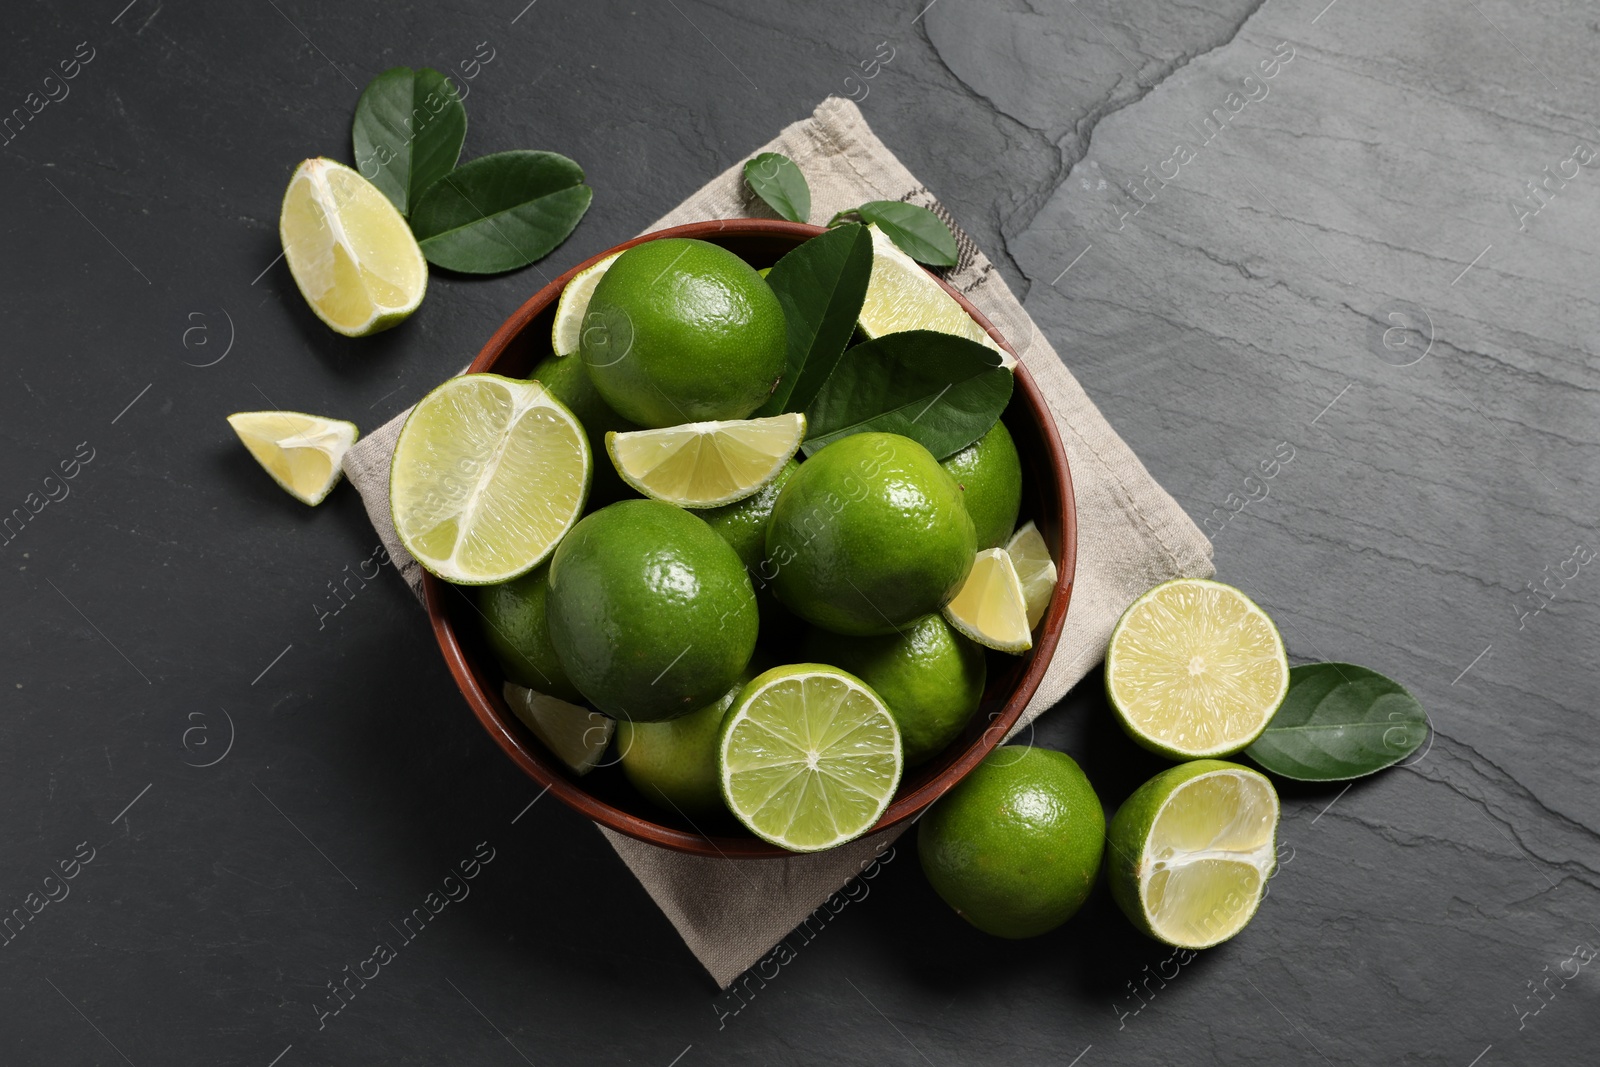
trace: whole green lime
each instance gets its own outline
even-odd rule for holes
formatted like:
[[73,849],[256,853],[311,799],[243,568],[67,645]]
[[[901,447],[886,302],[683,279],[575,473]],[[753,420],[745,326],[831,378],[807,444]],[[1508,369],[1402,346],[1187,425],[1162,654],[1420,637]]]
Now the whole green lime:
[[733,685],[717,700],[687,715],[665,722],[618,722],[615,741],[625,775],[639,792],[662,808],[689,817],[714,815],[726,811],[718,771],[718,744],[724,718],[746,683],[760,672],[748,665]]
[[612,717],[651,722],[685,715],[715,700],[733,684],[751,657],[758,631],[757,605],[749,578],[735,551],[704,522],[682,509],[653,500],[626,500],[581,518],[561,542],[551,560],[547,606],[551,641],[570,680],[597,709]]
[[917,829],[921,867],[936,892],[969,923],[995,936],[1018,939],[1046,933],[1071,917],[1088,897],[1103,858],[1106,825],[1103,807],[1081,769],[1071,757],[1056,751],[1012,745],[998,748],[928,810]]
[[505,583],[477,587],[476,597],[485,637],[508,680],[516,684],[570,702],[582,700],[581,695],[567,676],[551,644],[546,613],[549,567],[544,565],[525,575]]
[[1022,476],[1020,461],[1013,439],[1003,423],[997,421],[992,428],[976,441],[941,463],[961,487],[964,504],[975,525],[979,550],[1003,546],[1014,531],[1021,504]]
[[862,679],[883,699],[901,732],[906,767],[922,763],[943,749],[962,729],[979,706],[987,676],[984,649],[953,630],[940,614],[935,613],[909,624],[898,633],[880,636],[849,637],[812,627],[803,645],[803,659],[834,665]]
[[583,426],[594,458],[593,477],[587,508],[592,511],[618,500],[638,496],[621,478],[606,457],[605,436],[607,431],[628,432],[638,430],[639,426],[621,417],[601,397],[581,359],[550,355],[539,363],[527,377],[543,383],[553,396],[567,406]]
[[669,237],[638,245],[619,255],[595,288],[586,311],[579,351],[601,396],[622,416],[649,428],[699,421],[743,419],[761,405],[771,393],[786,366],[786,324],[781,304],[764,279],[737,255],[709,242]]
[[953,479],[921,444],[901,435],[865,431],[833,442],[805,461],[779,493],[767,531],[766,566],[778,598],[802,618],[834,632],[859,635],[887,633],[939,608],[958,590],[973,565],[976,548],[974,529]]

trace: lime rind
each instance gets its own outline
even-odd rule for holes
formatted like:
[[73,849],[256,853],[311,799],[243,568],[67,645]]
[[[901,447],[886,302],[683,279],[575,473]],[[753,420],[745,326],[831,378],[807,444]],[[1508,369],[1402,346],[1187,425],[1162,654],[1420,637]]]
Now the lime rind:
[[1269,779],[1252,769],[1217,760],[1197,760],[1169,769],[1141,786],[1114,816],[1108,836],[1113,856],[1109,876],[1113,897],[1132,922],[1147,935],[1177,948],[1208,949],[1233,937],[1246,926],[1258,910],[1266,884],[1276,865],[1276,832],[1282,808]]
[[303,161],[291,177],[280,209],[279,232],[284,254],[296,286],[315,315],[335,332],[352,337],[368,336],[400,324],[418,308],[427,290],[428,265],[407,223],[384,194],[353,169],[335,161],[319,157]]
[[305,504],[315,506],[323,501],[342,477],[342,458],[360,435],[355,423],[292,411],[236,412],[228,417],[229,424],[250,453],[281,488]]
[[1105,680],[1108,698],[1125,732],[1140,745],[1170,759],[1216,758],[1237,753],[1259,738],[1288,692],[1289,670],[1283,639],[1266,613],[1239,589],[1210,579],[1178,578],[1157,585],[1135,600],[1115,626],[1106,653]]
[[1037,628],[1048,607],[1058,580],[1058,572],[1045,541],[1032,520],[1017,530],[1005,547],[1016,570],[1026,604],[1029,629]]
[[552,327],[552,347],[556,356],[565,357],[575,354],[579,350],[582,334],[584,317],[595,288],[608,269],[621,253],[615,253],[574,275],[563,289],[557,303],[556,315]]
[[960,633],[983,646],[1012,654],[1022,654],[1032,647],[1031,627],[1028,623],[1026,601],[1016,570],[1006,550],[997,548],[978,551],[972,567],[962,587],[942,609],[944,617]]
[[592,455],[581,423],[540,383],[488,374],[469,374],[450,379],[433,390],[414,408],[400,431],[391,465],[390,500],[392,517],[401,542],[423,567],[444,580],[471,585],[498,583],[520,576],[544,561],[581,516],[592,477]]
[[806,420],[802,413],[788,413],[762,419],[700,422],[659,429],[606,433],[606,450],[623,481],[645,496],[686,508],[697,509],[717,507],[749,498],[771,482],[798,450],[805,436]]
[[616,721],[601,714],[537,691],[506,682],[503,686],[503,696],[516,717],[558,758],[578,776],[583,776],[596,767],[606,751],[616,727]]
[[744,688],[724,724],[718,746],[719,779],[727,807],[755,836],[793,852],[821,852],[859,837],[874,827],[892,801],[903,770],[902,742],[893,718],[880,698],[859,678],[821,663],[777,667],[756,677]]

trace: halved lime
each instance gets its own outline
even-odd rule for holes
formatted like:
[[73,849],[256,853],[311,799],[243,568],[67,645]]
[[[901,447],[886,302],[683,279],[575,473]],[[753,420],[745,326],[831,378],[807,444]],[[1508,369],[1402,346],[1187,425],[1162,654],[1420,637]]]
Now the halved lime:
[[564,357],[575,354],[580,346],[585,316],[593,291],[606,271],[621,253],[616,253],[574,275],[561,292],[552,329],[552,344],[555,355]]
[[425,293],[428,277],[427,264],[409,226],[385,195],[356,171],[331,159],[306,159],[293,173],[281,207],[279,230],[286,258],[297,287],[316,315],[336,332],[353,337],[364,336],[395,326],[417,309]]
[[1058,572],[1045,541],[1033,522],[1030,521],[1016,531],[1005,547],[1016,571],[1026,604],[1029,629],[1037,627],[1048,606],[1057,584]]
[[1175,766],[1144,783],[1120,808],[1111,822],[1109,879],[1113,895],[1130,920],[1145,933],[1175,947],[1205,949],[1234,937],[1254,916],[1276,863],[1276,833],[1280,812],[1278,797],[1269,779],[1254,770],[1218,760],[1199,760]]
[[719,771],[724,799],[735,816],[758,837],[795,852],[819,852],[859,837],[875,825],[892,800],[904,767],[899,730],[882,700],[862,681],[846,672],[816,663],[777,667],[756,677],[744,688],[724,724],[719,746]]
[[790,413],[753,420],[695,422],[661,429],[606,433],[606,446],[613,463],[624,481],[646,496],[687,508],[708,508],[732,503],[753,495],[773,479],[796,452],[805,436],[806,418],[801,413]]
[[1033,646],[1025,597],[1018,575],[1005,549],[988,549],[978,553],[967,578],[959,591],[943,608],[943,614],[953,627],[972,640],[986,647],[1014,654],[1025,652]]
[[468,374],[443,382],[416,406],[401,429],[392,460],[390,494],[393,520],[401,541],[422,566],[443,579],[462,584],[486,584],[510,580],[542,562],[581,515],[591,480],[592,456],[581,424],[539,383],[486,374]]
[[594,768],[603,756],[617,726],[614,720],[585,708],[506,681],[503,685],[504,698],[516,716],[544,745],[576,774],[582,776]]
[[358,428],[351,422],[290,411],[238,412],[228,416],[228,422],[251,454],[282,488],[304,503],[314,506],[322,501],[340,479],[342,457],[358,437]]
[[1244,749],[1262,733],[1288,692],[1289,669],[1282,639],[1268,615],[1238,589],[1209,579],[1181,578],[1162,583],[1145,593],[1127,609],[1112,633],[1104,665],[1108,697],[1128,735],[1144,747],[1174,760],[1228,755]]
[[931,330],[965,337],[1000,352],[1005,366],[1015,366],[1015,358],[1003,351],[954,299],[914,260],[897,246],[873,223],[868,228],[873,244],[874,259],[866,296],[858,322],[863,334],[869,339],[892,333],[914,330]]

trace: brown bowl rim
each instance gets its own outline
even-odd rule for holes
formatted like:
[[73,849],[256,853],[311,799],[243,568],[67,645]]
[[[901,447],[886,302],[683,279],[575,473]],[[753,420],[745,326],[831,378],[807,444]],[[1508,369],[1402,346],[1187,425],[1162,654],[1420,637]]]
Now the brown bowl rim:
[[[640,841],[679,852],[723,858],[784,858],[797,854],[757,838],[707,835],[665,826],[598,799],[563,772],[546,766],[547,756],[530,745],[525,729],[505,705],[499,693],[483,689],[457,637],[444,601],[445,582],[425,571],[421,572],[426,607],[437,642],[454,679],[482,727],[521,770],[572,809],[600,825]],[[1049,406],[1028,369],[1018,360],[1014,368],[1016,383],[1033,418],[1041,429],[1057,484],[1060,510],[1053,518],[1062,535],[1057,584],[1025,673],[987,729],[937,776],[912,793],[896,797],[869,833],[876,834],[916,816],[981,762],[1004,738],[1020,718],[1046,674],[1065,625],[1077,564],[1077,519],[1073,483],[1065,449]],[[466,373],[489,372],[513,341],[560,293],[572,276],[605,258],[647,241],[671,237],[707,239],[718,235],[812,237],[825,232],[825,227],[767,219],[730,219],[689,223],[643,234],[590,257],[536,291],[504,321],[482,348]],[[1016,359],[1017,353],[984,314],[948,282],[928,272],[995,341]]]

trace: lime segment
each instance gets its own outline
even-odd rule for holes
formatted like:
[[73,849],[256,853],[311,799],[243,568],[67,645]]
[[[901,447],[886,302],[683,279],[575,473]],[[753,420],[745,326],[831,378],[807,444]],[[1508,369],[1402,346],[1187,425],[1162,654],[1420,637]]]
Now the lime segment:
[[1034,523],[1030,521],[1017,530],[1005,547],[1017,573],[1022,589],[1027,611],[1027,619],[1030,629],[1037,627],[1047,609],[1058,580],[1058,572],[1047,545]]
[[350,422],[295,412],[279,411],[238,412],[227,417],[229,424],[252,455],[280,486],[303,503],[314,506],[323,500],[340,478],[342,457],[358,437],[358,428]]
[[1116,814],[1109,833],[1113,859],[1110,876],[1113,895],[1130,919],[1149,935],[1174,946],[1195,949],[1210,947],[1235,936],[1254,916],[1276,861],[1276,833],[1280,812],[1279,800],[1268,778],[1253,770],[1217,760],[1198,760],[1169,769],[1140,787]]
[[1109,699],[1125,730],[1139,744],[1169,758],[1189,759],[1227,755],[1240,751],[1261,735],[1288,691],[1289,670],[1283,642],[1270,618],[1250,598],[1231,586],[1205,579],[1183,578],[1161,583],[1130,605],[1112,633],[1106,659],[1106,681]]
[[944,615],[954,628],[977,643],[1001,651],[1018,654],[1032,648],[1032,641],[1024,593],[1010,557],[1004,549],[988,549],[978,553],[965,583],[943,610]]
[[561,292],[552,329],[552,344],[555,355],[564,357],[575,354],[580,346],[585,315],[593,292],[606,271],[621,253],[616,253],[574,275]]
[[391,467],[391,507],[396,529],[405,547],[429,571],[446,580],[463,584],[497,583],[518,576],[543,561],[582,513],[592,474],[592,459],[583,428],[567,408],[552,398],[542,384],[486,374],[472,374],[450,379],[418,403],[400,432]]
[[914,330],[930,330],[965,337],[1000,352],[1005,366],[1014,367],[1016,360],[1008,353],[1004,352],[926,270],[902,250],[874,224],[868,227],[873,243],[874,259],[867,292],[859,320],[862,333],[869,339],[892,333]]
[[426,261],[407,223],[384,194],[353,169],[323,157],[305,160],[293,174],[281,207],[279,230],[285,256],[296,285],[316,315],[338,333],[354,337],[378,332],[402,322],[421,304],[428,278]]
[[611,740],[616,725],[615,721],[598,713],[544,694],[506,682],[503,686],[504,698],[518,719],[533,732],[540,742],[580,777],[598,764]]
[[903,766],[901,738],[889,710],[868,686],[850,674],[817,663],[777,667],[758,676],[745,687],[724,725],[718,754],[722,791],[731,811],[755,835],[794,852],[814,852],[830,848],[865,834],[882,816],[897,789]]
[[697,422],[662,429],[606,434],[606,446],[617,471],[630,486],[649,497],[688,508],[707,508],[732,503],[752,495],[772,480],[799,449],[807,424],[803,413],[790,413],[756,420]]

